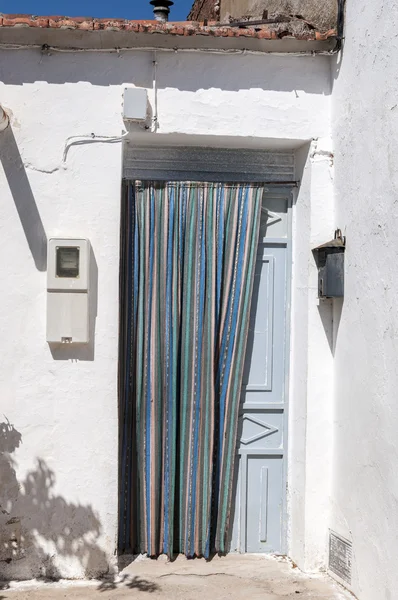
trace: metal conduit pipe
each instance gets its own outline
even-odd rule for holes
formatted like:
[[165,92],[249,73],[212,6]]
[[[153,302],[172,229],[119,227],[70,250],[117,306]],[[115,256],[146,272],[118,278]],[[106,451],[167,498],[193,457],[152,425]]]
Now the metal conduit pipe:
[[0,132],[6,129],[9,124],[9,119],[3,108],[2,108],[0,104]]

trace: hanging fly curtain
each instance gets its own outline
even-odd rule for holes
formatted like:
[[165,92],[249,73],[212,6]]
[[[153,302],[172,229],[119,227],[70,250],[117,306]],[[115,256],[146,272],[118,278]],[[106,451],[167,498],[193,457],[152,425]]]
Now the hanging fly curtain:
[[263,187],[243,184],[134,182],[126,185],[122,213],[120,358],[119,387],[121,433],[120,444],[120,550],[139,551],[151,555],[182,553],[188,556],[209,556],[213,551],[225,553],[229,526],[239,403],[251,301]]

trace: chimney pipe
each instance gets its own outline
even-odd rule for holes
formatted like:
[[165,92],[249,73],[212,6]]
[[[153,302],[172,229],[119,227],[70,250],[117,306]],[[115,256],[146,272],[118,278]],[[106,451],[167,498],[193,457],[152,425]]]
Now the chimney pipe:
[[156,20],[163,22],[167,22],[170,11],[170,7],[175,3],[170,0],[151,0],[150,3],[154,8],[153,9]]

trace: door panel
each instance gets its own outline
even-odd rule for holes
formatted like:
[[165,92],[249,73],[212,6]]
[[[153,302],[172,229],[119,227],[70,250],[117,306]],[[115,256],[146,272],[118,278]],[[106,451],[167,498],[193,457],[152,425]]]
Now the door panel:
[[284,369],[285,323],[286,254],[286,243],[278,245],[270,245],[260,242],[257,257],[252,304],[242,392],[242,400],[245,404],[252,403],[280,403],[283,399],[285,368]]
[[261,455],[246,455],[247,465],[247,513],[246,538],[244,546],[246,552],[279,552],[279,542],[282,519],[282,515],[280,498],[282,485],[282,461],[280,457],[265,457]]
[[234,505],[231,550],[242,552],[282,552],[284,544],[285,467],[284,463],[285,457],[286,412],[285,399],[286,363],[287,284],[289,236],[289,198],[276,194],[265,194],[263,204],[264,208],[257,256],[254,287],[242,391],[238,433],[236,479],[236,500]]
[[283,447],[283,417],[284,419],[283,411],[272,411],[268,410],[266,414],[264,410],[247,410],[240,418],[240,428],[241,432],[240,439],[240,448],[242,451],[245,447],[254,452],[261,449],[268,448],[274,449]]
[[243,381],[246,391],[272,391],[273,343],[274,284],[275,270],[275,264],[274,257],[265,250],[257,256],[254,280],[253,296],[261,305],[265,305],[264,310],[252,310],[250,318],[248,348],[252,355],[252,360],[246,360]]

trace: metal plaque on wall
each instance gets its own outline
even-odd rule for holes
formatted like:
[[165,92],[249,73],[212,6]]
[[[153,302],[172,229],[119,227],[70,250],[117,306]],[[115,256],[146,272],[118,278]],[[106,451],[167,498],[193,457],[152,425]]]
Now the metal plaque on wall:
[[352,543],[330,530],[329,545],[329,569],[340,578],[350,584],[351,584],[352,554]]

